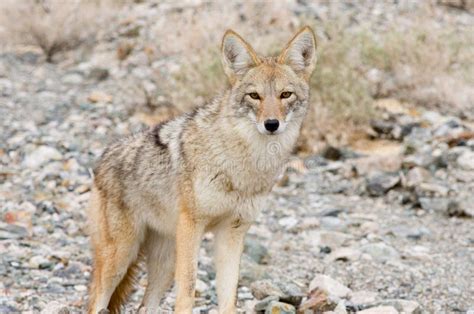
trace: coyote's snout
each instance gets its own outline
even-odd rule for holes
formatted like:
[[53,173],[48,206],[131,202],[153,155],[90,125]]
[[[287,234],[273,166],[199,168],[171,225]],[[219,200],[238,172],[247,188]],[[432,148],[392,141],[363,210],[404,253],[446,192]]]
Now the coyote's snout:
[[208,231],[215,233],[216,287],[220,313],[235,313],[239,266],[245,233],[256,216],[297,139],[309,100],[309,80],[316,61],[316,41],[311,28],[305,27],[296,34],[277,57],[263,57],[256,54],[252,47],[233,31],[226,31],[222,44],[222,63],[231,86],[224,94],[192,112],[163,123],[151,129],[112,145],[106,149],[96,169],[89,210],[94,266],[90,291],[89,312],[96,313],[102,309],[118,312],[125,301],[132,287],[140,258],[146,259],[148,282],[142,306],[149,311],[158,312],[161,298],[175,280],[177,287],[177,298],[175,308],[176,313],[192,313],[199,246],[203,234]]

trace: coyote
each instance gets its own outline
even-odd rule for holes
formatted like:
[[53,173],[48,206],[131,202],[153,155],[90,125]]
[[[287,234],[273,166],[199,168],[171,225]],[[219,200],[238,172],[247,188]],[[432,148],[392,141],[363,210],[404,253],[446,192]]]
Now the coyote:
[[89,313],[96,313],[103,309],[118,313],[132,289],[139,262],[145,257],[148,277],[148,284],[141,307],[148,312],[159,312],[160,300],[175,280],[177,289],[175,313],[191,313],[193,308],[199,246],[204,233],[209,231],[215,234],[215,264],[217,275],[216,286],[220,313],[235,313],[240,260],[245,235],[280,173],[296,142],[309,103],[309,81],[316,62],[316,40],[312,29],[308,25],[296,33],[277,57],[262,57],[236,32],[228,30],[223,37],[221,48],[223,68],[230,84],[228,89],[210,103],[134,136],[114,144],[106,149],[95,170],[89,212],[94,265],[90,290]]

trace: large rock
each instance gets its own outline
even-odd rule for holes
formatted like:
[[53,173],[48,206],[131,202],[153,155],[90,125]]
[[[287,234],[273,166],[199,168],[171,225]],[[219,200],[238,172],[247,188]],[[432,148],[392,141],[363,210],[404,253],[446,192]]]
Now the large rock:
[[362,175],[366,175],[377,171],[390,172],[396,172],[401,168],[402,164],[402,159],[401,154],[385,154],[383,155],[376,155],[359,158],[348,161],[356,170],[357,174]]
[[381,196],[396,186],[400,181],[400,177],[398,174],[382,173],[377,174],[369,177],[367,181],[367,189],[368,193],[372,196]]
[[339,299],[338,297],[328,295],[328,293],[322,290],[316,289],[311,291],[307,299],[298,309],[300,313],[321,313],[329,311],[333,311],[337,307]]
[[312,280],[309,287],[309,291],[319,290],[325,292],[329,296],[335,296],[339,298],[344,298],[348,297],[352,290],[334,279],[326,275],[318,274]]
[[270,280],[266,279],[267,280],[261,280],[253,282],[250,287],[252,293],[255,297],[256,298],[260,300],[267,298],[269,296],[276,296],[279,298],[284,296],[284,294],[279,287]]

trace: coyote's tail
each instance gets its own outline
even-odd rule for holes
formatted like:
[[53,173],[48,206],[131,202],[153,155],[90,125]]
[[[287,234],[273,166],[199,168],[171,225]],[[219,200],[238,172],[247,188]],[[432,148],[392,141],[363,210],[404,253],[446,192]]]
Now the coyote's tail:
[[140,263],[143,258],[143,254],[139,254],[136,260],[130,264],[126,274],[115,290],[110,300],[108,308],[111,313],[117,314],[121,313],[121,306],[126,302],[132,291],[137,282],[138,277],[140,270]]

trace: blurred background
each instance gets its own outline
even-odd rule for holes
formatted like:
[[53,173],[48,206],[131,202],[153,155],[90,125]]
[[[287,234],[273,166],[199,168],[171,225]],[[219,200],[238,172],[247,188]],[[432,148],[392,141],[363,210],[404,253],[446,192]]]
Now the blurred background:
[[[473,0],[313,1],[300,0],[278,1],[148,1],[4,0],[0,2],[0,222],[0,312],[83,310],[91,265],[84,212],[89,194],[92,168],[107,144],[201,105],[226,88],[219,52],[220,39],[227,28],[235,29],[262,54],[276,54],[300,27],[310,24],[318,36],[318,63],[311,81],[312,103],[292,160],[248,238],[238,304],[248,312],[277,308],[347,311],[386,307],[379,313],[464,312],[474,309],[472,275],[474,271],[473,200],[474,184],[474,4]],[[215,308],[214,274],[210,260],[212,236],[208,234],[202,247],[197,306],[204,311]],[[144,289],[137,289],[131,307],[140,300]],[[164,309],[172,309],[173,293],[165,301]],[[146,277],[141,277],[140,286],[146,285]],[[331,279],[338,284],[320,284]]]

